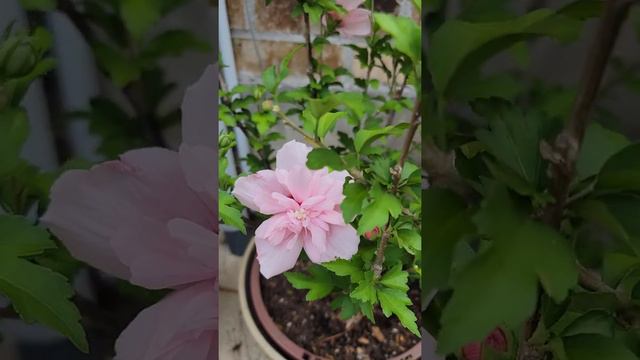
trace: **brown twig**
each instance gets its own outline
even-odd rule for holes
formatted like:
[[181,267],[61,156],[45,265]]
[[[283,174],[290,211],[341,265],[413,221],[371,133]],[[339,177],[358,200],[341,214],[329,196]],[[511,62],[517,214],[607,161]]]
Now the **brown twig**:
[[553,226],[559,227],[569,194],[575,171],[575,165],[593,106],[601,84],[603,76],[621,27],[627,15],[632,1],[628,0],[610,0],[606,2],[603,16],[598,27],[583,69],[581,85],[570,119],[566,127],[557,138],[552,149],[553,154],[543,151],[543,156],[552,161],[551,172],[554,180],[551,191],[556,201],[545,210],[545,221]]

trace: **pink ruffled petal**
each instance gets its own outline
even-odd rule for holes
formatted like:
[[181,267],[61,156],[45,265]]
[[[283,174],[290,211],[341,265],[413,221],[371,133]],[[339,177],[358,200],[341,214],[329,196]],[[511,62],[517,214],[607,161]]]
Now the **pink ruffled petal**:
[[[173,218],[187,218],[191,221],[211,230],[215,229],[215,219],[197,194],[188,186],[178,160],[178,153],[158,148],[151,148],[132,151],[123,155],[120,161],[111,161],[95,166],[91,170],[73,171],[68,172],[59,179],[52,189],[50,206],[41,221],[65,244],[73,256],[113,275],[126,279],[130,278],[131,274],[127,266],[111,247],[111,243],[114,238],[133,232],[140,236],[145,235],[142,229],[136,229],[144,218],[163,227]],[[129,241],[136,242],[135,238]]]
[[[217,154],[213,149],[203,146],[191,146],[182,144],[179,153],[180,163],[189,187],[197,193],[210,211],[212,217],[217,219],[217,210],[218,206],[217,201],[218,176],[215,161]],[[215,222],[216,231],[217,233],[217,222]]]
[[182,132],[183,144],[207,146],[212,149],[217,153],[217,136],[218,132],[217,109],[217,99],[216,97],[218,84],[217,79],[217,67],[213,65],[209,65],[206,69],[198,81],[187,89],[182,104]]
[[312,150],[309,146],[293,140],[283,145],[281,149],[276,152],[276,169],[291,170],[300,167],[306,168],[307,155]]
[[[216,234],[186,220],[171,220],[168,225],[149,218],[142,218],[135,225],[122,228],[111,240],[112,247],[119,257],[129,268],[131,272],[130,282],[146,288],[153,289],[173,288],[187,284],[215,278],[217,273],[216,250]],[[194,256],[194,252],[200,251],[200,255]]]
[[275,172],[271,170],[263,170],[255,174],[238,178],[234,185],[233,195],[244,205],[251,209],[268,215],[277,213],[288,209],[287,205],[283,204],[273,197],[273,193],[279,193],[286,197],[289,197],[289,190],[279,182]]
[[[99,187],[101,182],[94,181],[94,173],[87,171],[73,170],[67,172],[58,179],[51,190],[51,201],[47,211],[41,219],[42,224],[49,228],[65,245],[74,257],[86,262],[99,269],[115,276],[125,279],[130,278],[130,272],[127,266],[123,264],[111,247],[109,239],[114,236],[116,226],[128,222],[128,214],[117,210],[118,206],[111,211],[102,209],[93,202],[94,198],[90,196],[94,188]],[[93,171],[103,172],[105,169],[97,169]]]
[[326,250],[323,251],[321,248],[317,247],[311,239],[305,237],[304,246],[305,251],[311,260],[316,263],[321,263],[331,261],[338,258],[345,259],[349,259],[357,252],[360,239],[355,229],[351,225],[339,226],[334,225],[326,236]]
[[218,338],[218,298],[214,282],[203,282],[175,292],[158,303],[142,311],[122,333],[116,343],[116,360],[213,360],[218,357],[211,357],[212,353],[217,356]]
[[293,268],[299,256],[302,249],[302,242],[296,239],[286,240],[275,246],[270,244],[268,240],[256,236],[255,243],[256,244],[257,256],[260,266],[260,273],[266,278],[270,278],[276,275],[280,274]]
[[288,223],[289,219],[287,214],[279,214],[270,218],[265,221],[257,228],[255,233],[256,237],[267,240],[271,244],[275,246],[280,244],[284,238],[286,234],[285,230]]
[[346,36],[368,36],[371,32],[371,26],[370,11],[368,10],[358,8],[350,12],[342,18],[341,23],[337,30],[341,35]]

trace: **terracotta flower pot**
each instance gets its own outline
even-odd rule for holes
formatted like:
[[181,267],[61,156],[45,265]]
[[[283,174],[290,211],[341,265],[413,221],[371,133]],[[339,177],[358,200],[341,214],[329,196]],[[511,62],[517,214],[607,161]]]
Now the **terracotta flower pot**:
[[[265,354],[274,360],[326,360],[326,358],[313,354],[288,338],[278,327],[269,314],[262,297],[260,282],[259,266],[256,257],[255,247],[252,239],[243,259],[239,281],[239,291],[240,305],[245,323],[251,334]],[[419,342],[407,352],[388,360],[415,360],[421,358],[421,343]]]

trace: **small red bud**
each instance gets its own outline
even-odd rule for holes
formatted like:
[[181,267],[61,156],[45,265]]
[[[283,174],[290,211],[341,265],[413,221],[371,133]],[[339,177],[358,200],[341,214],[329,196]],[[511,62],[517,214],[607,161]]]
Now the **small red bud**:
[[508,352],[508,343],[506,335],[504,331],[500,328],[496,328],[492,333],[488,335],[482,343],[478,342],[465,345],[461,350],[462,354],[464,360],[482,360],[483,347],[488,347],[496,351],[501,352]]
[[373,230],[365,232],[364,235],[364,236],[367,240],[371,240],[375,238],[380,232],[380,231],[379,227],[375,227]]

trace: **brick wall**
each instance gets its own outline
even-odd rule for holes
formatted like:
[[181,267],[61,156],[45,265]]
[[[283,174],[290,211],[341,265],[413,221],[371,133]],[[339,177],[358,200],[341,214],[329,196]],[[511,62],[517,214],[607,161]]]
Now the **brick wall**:
[[[302,17],[292,18],[291,14],[297,0],[273,0],[269,6],[265,6],[265,0],[226,0],[237,68],[240,82],[245,83],[254,83],[258,81],[262,70],[271,65],[276,64],[292,49],[299,44],[304,43],[304,24]],[[364,38],[355,38],[333,37],[324,51],[322,62],[333,67],[342,66],[350,70],[358,77],[364,77],[366,70],[361,68],[351,49],[340,45],[350,43],[364,44]],[[381,11],[419,18],[410,0],[375,0],[375,11]],[[285,85],[298,86],[306,83],[306,71],[308,67],[308,62],[305,51],[301,51],[292,59],[289,79],[285,80]],[[373,71],[372,78],[380,80],[382,85],[386,79],[382,71]],[[351,83],[345,83],[346,88],[352,87]],[[317,33],[319,29],[312,29],[312,34]],[[384,92],[384,84],[379,90]]]

